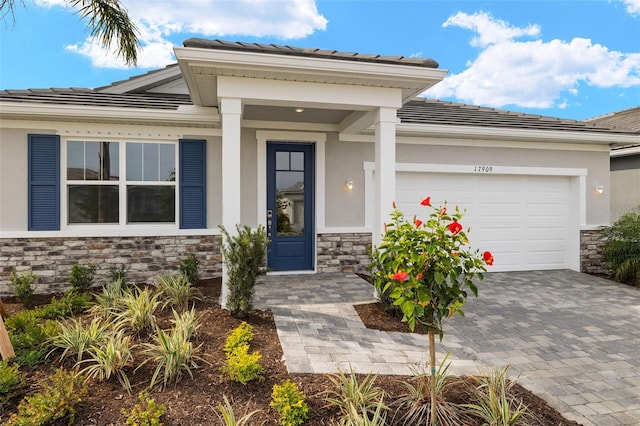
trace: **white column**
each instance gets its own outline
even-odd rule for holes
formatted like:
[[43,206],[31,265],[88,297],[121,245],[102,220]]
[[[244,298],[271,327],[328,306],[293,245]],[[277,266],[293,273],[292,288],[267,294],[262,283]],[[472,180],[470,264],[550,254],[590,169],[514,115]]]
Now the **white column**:
[[375,120],[375,196],[373,232],[373,244],[376,245],[380,244],[384,223],[389,220],[389,216],[393,209],[392,204],[395,198],[396,178],[395,180],[396,157],[396,132],[397,110],[394,108],[379,108],[376,113]]
[[[222,177],[223,181],[222,190],[222,224],[230,235],[236,235],[236,225],[240,223],[241,217],[241,126],[242,103],[240,98],[221,98],[220,105],[222,136]],[[228,293],[227,282],[228,275],[226,266],[223,261],[222,275],[221,304],[222,308],[226,308],[226,302]]]

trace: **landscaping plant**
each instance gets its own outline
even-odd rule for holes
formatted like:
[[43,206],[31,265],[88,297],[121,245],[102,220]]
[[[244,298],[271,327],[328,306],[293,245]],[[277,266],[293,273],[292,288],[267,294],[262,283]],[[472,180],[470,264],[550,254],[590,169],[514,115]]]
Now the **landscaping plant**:
[[191,254],[188,256],[180,260],[179,269],[180,275],[184,276],[189,283],[194,286],[197,285],[199,278],[199,261],[195,255]]
[[59,360],[61,360],[68,356],[75,356],[77,363],[81,362],[86,351],[94,345],[102,346],[110,335],[110,324],[105,322],[100,318],[94,317],[86,327],[81,318],[73,318],[66,322],[60,324],[60,333],[50,339],[50,344],[53,348],[48,355],[50,355],[57,350],[63,350]]
[[271,399],[270,406],[275,408],[278,412],[280,425],[285,426],[296,426],[301,424],[308,418],[309,412],[309,408],[305,400],[305,394],[299,390],[298,385],[290,380],[286,380],[282,385],[274,384]]
[[125,424],[129,426],[162,426],[160,419],[166,410],[166,406],[164,404],[158,405],[153,398],[149,398],[148,393],[140,392],[138,396],[139,403],[136,403],[130,411],[123,408],[121,412],[126,418]]
[[375,385],[377,375],[367,375],[359,383],[353,369],[347,377],[343,372],[328,375],[329,379],[334,386],[334,389],[327,390],[325,400],[328,404],[337,407],[341,414],[340,423],[352,423],[356,419],[363,417],[369,418],[376,417],[376,412],[378,412],[377,417],[383,419],[388,409],[382,402],[384,395],[384,391]]
[[229,291],[226,303],[227,307],[233,316],[240,318],[246,317],[253,308],[253,301],[254,287],[258,276],[266,272],[264,265],[268,242],[264,227],[259,225],[253,232],[251,227],[236,225],[236,235],[230,235],[224,227],[220,227],[223,237],[222,249],[223,253],[223,260],[227,268],[228,278],[226,283]]
[[69,284],[71,284],[73,290],[78,293],[84,293],[88,291],[91,287],[95,281],[96,265],[92,264],[83,265],[77,264],[72,266],[69,279],[68,280]]
[[126,287],[125,282],[121,279],[109,281],[102,287],[102,291],[95,295],[95,305],[91,308],[91,312],[96,315],[107,318],[119,311],[122,306],[122,300]]
[[126,289],[123,293],[120,303],[120,310],[116,315],[115,319],[117,328],[125,328],[130,330],[139,335],[142,331],[149,331],[154,329],[156,322],[155,313],[160,306],[159,294],[154,294],[148,289],[141,289],[136,287]]
[[181,312],[187,310],[190,301],[200,299],[198,289],[190,282],[186,276],[181,274],[173,275],[159,275],[154,278],[154,285],[159,293],[159,297],[162,302],[162,308],[170,307],[176,309]]
[[76,372],[58,368],[53,375],[39,380],[40,391],[34,395],[28,396],[19,404],[17,413],[12,414],[6,425],[15,426],[28,426],[53,424],[55,420],[69,418],[69,424],[73,424],[73,420],[75,412],[75,407],[87,393],[86,385],[82,385],[82,378]]
[[[259,412],[259,409],[254,411],[246,414],[239,419],[236,419],[236,416],[233,407],[227,397],[223,395],[224,404],[219,404],[218,407],[220,414],[218,414],[218,418],[223,422],[225,426],[251,426],[254,424],[251,419],[253,415]],[[265,422],[263,422],[259,425],[264,425]]]
[[261,375],[262,370],[262,366],[259,362],[262,356],[258,350],[249,354],[250,342],[253,337],[253,328],[245,322],[243,322],[231,332],[227,338],[224,349],[226,357],[226,360],[222,370],[231,380],[245,384],[251,381],[256,380],[262,381],[264,379]]
[[469,249],[467,234],[461,222],[463,213],[456,207],[452,213],[448,212],[446,202],[440,207],[431,206],[430,196],[419,203],[432,211],[424,221],[416,217],[408,220],[395,205],[391,217],[391,222],[386,224],[381,244],[372,250],[371,265],[373,282],[379,294],[387,295],[402,311],[403,319],[413,331],[418,323],[426,327],[428,333],[431,371],[431,422],[436,423],[436,400],[435,377],[436,373],[435,336],[443,337],[442,321],[456,314],[463,315],[462,308],[466,302],[468,289],[477,297],[477,288],[473,281],[474,276],[482,279],[485,266],[493,264],[493,257],[489,251],[482,253]]
[[126,287],[128,284],[127,278],[128,274],[128,269],[123,263],[120,267],[112,266],[108,268],[107,273],[107,282],[120,281],[123,287]]
[[33,285],[39,276],[30,272],[25,272],[22,274],[17,274],[14,268],[9,277],[9,286],[18,301],[25,307],[29,307],[34,294],[34,290]]
[[640,287],[640,207],[626,213],[611,226],[603,228],[603,234],[605,238],[605,243],[602,250],[603,258],[605,262],[605,266],[613,273],[615,280],[631,284]]
[[19,369],[19,365],[15,363],[10,364],[8,360],[0,361],[0,406],[4,405],[6,402],[14,396],[18,389],[22,388],[23,382],[23,376]]
[[108,380],[115,375],[120,383],[127,392],[131,392],[131,385],[124,368],[133,366],[133,356],[131,350],[132,346],[131,337],[127,335],[121,330],[111,333],[106,341],[99,345],[95,343],[88,351],[88,358],[80,362],[90,364],[82,370],[80,374],[85,374],[89,378],[94,378],[100,381],[104,381]]
[[174,329],[183,334],[183,339],[190,340],[194,333],[200,328],[202,324],[196,314],[195,308],[193,308],[189,311],[185,311],[180,314],[173,310],[172,309],[173,317],[171,320]]

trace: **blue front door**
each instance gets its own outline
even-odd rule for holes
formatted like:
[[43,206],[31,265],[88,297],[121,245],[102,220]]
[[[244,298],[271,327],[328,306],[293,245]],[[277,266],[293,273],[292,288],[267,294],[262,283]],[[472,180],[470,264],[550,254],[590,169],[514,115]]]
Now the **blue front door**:
[[270,240],[267,262],[269,269],[276,271],[294,271],[314,269],[314,171],[314,145],[298,143],[267,143],[267,233]]

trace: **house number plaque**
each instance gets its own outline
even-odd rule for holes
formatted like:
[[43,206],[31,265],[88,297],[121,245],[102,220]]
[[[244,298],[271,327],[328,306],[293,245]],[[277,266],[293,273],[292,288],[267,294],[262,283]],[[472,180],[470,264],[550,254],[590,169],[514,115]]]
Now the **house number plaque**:
[[479,173],[492,173],[493,171],[493,166],[474,166],[474,172]]

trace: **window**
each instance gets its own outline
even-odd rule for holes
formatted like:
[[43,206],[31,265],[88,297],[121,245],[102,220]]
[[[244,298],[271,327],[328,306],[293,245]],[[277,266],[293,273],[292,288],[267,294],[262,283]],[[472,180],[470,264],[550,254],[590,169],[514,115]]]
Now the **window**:
[[94,141],[68,141],[66,177],[68,204],[68,224],[81,224],[85,223],[98,224],[159,223],[176,223],[176,143],[146,143]]

